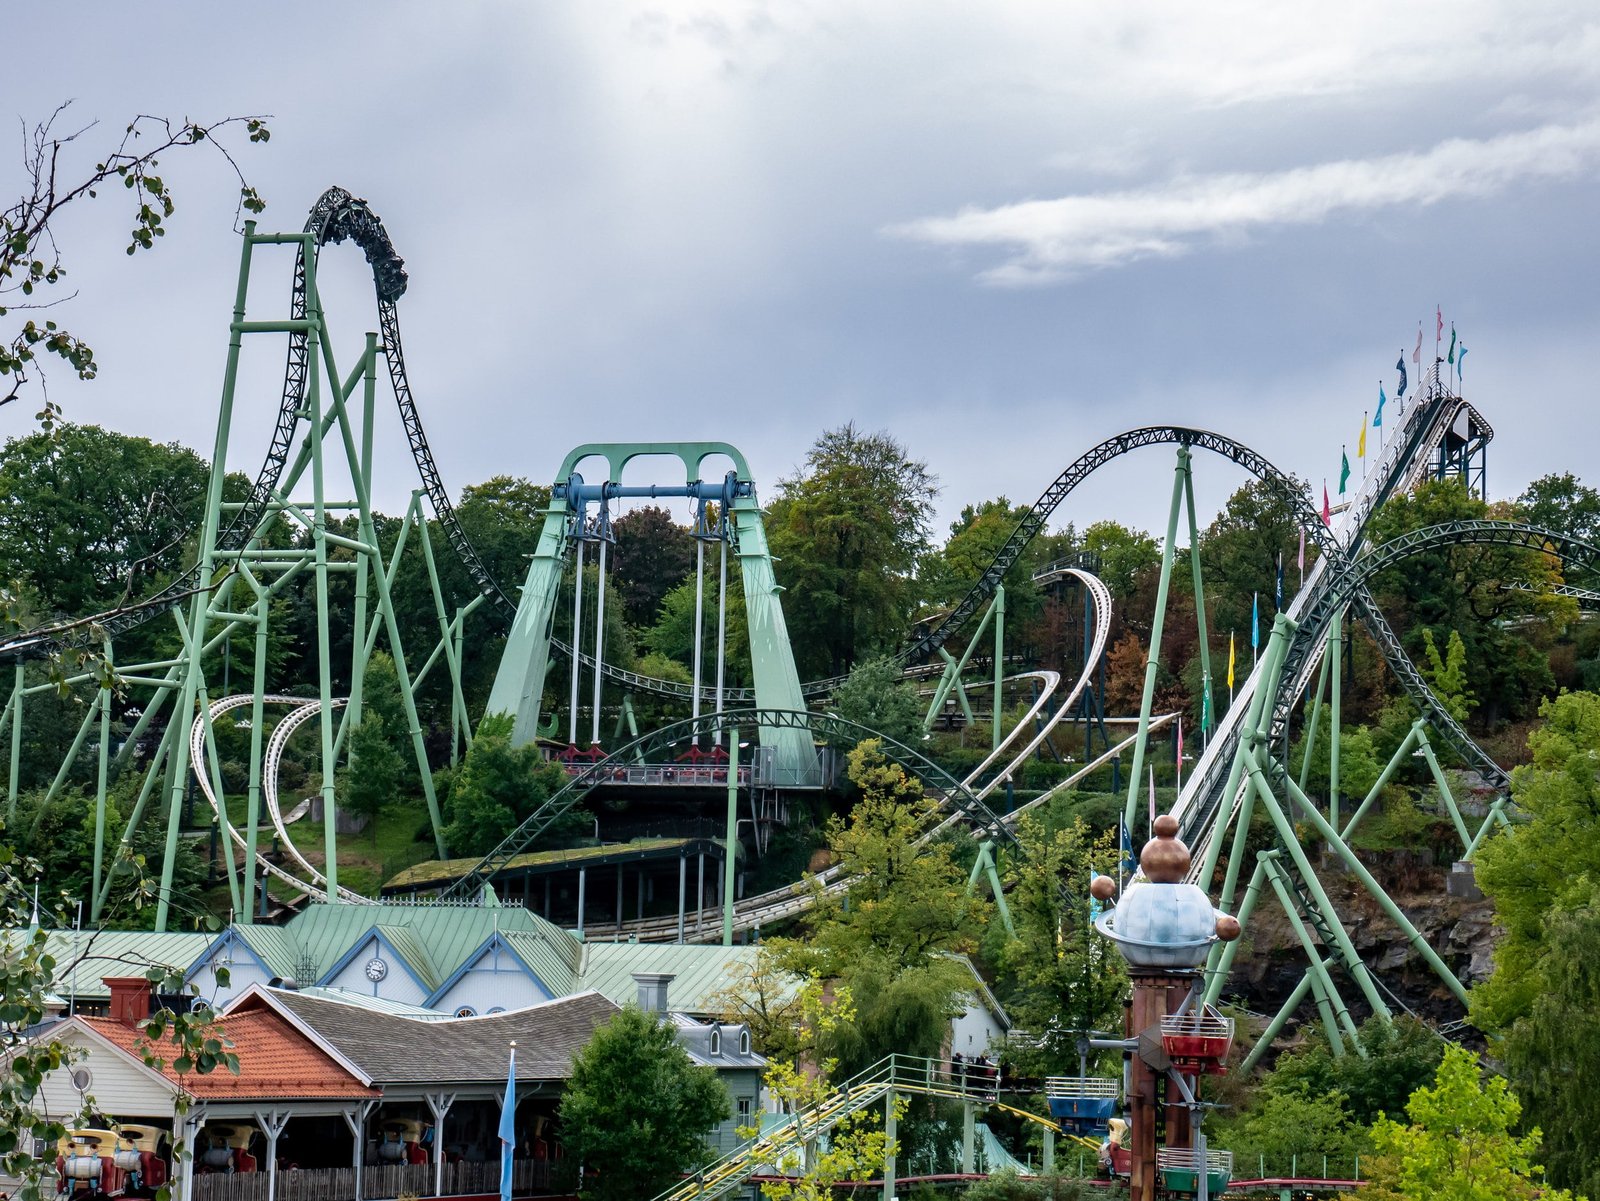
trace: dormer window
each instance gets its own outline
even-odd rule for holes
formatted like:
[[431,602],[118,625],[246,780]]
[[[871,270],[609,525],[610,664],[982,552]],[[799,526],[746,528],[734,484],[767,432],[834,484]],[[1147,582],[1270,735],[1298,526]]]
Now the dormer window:
[[739,1054],[742,1056],[748,1056],[751,1052],[751,1039],[749,1029],[745,1029],[741,1031],[739,1042]]
[[710,1033],[709,1048],[710,1055],[715,1056],[721,1056],[721,1033],[720,1029],[714,1027]]

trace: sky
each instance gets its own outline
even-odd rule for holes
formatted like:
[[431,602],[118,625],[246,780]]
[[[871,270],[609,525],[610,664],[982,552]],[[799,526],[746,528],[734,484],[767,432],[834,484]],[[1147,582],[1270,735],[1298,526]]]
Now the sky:
[[[20,44],[49,48],[47,69],[9,74],[0,96],[18,131],[70,99],[65,125],[101,122],[77,143],[84,169],[135,113],[198,119],[270,113],[271,143],[233,148],[268,204],[263,228],[295,230],[322,189],[336,183],[371,202],[407,263],[411,285],[400,306],[409,376],[442,471],[453,491],[501,473],[548,481],[572,446],[597,440],[725,440],[745,451],[763,496],[795,468],[818,433],[846,422],[888,431],[940,478],[939,531],[966,505],[1000,495],[1030,503],[1081,451],[1126,428],[1172,421],[1229,433],[1318,488],[1356,434],[1437,305],[1471,350],[1461,389],[1497,430],[1487,465],[1491,496],[1504,499],[1544,473],[1571,470],[1597,484],[1594,368],[1600,280],[1600,9],[1576,0],[1386,4],[950,2],[456,3],[35,5],[11,20]],[[211,452],[238,258],[234,178],[218,156],[186,151],[161,164],[179,207],[155,253],[126,256],[127,198],[109,193],[63,214],[57,234],[76,295],[53,315],[95,345],[102,371],[87,385],[53,371],[49,393],[69,417]],[[1165,522],[1172,453],[1148,449],[1097,475],[1057,512],[1055,524],[1110,518],[1157,531]],[[375,320],[366,265],[352,248],[326,252],[321,279],[340,364],[351,363]],[[282,345],[251,339],[228,462],[254,473],[275,409]],[[377,506],[399,513],[417,483],[391,403],[378,434]],[[250,316],[284,316],[291,264],[283,254],[258,258]],[[1229,464],[1199,461],[1195,478],[1201,510],[1213,511],[1244,478]],[[0,436],[27,431],[34,405],[0,410]],[[20,153],[0,154],[8,195],[20,190]],[[628,482],[677,482],[642,468]]]

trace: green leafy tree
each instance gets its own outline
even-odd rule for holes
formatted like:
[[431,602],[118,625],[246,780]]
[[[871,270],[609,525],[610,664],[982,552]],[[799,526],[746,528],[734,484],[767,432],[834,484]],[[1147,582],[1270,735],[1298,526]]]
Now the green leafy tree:
[[1364,1053],[1335,1056],[1324,1038],[1314,1038],[1307,1046],[1282,1054],[1263,1085],[1263,1093],[1299,1092],[1312,1097],[1340,1094],[1353,1122],[1365,1129],[1382,1114],[1399,1114],[1412,1094],[1434,1078],[1445,1047],[1435,1031],[1412,1017],[1387,1018],[1376,1015],[1367,1019],[1357,1032]]
[[[1247,647],[1254,595],[1260,593],[1263,640],[1270,624],[1279,562],[1284,564],[1285,603],[1294,592],[1298,581],[1297,561],[1300,529],[1296,508],[1281,491],[1263,481],[1251,481],[1234,492],[1211,524],[1202,532],[1200,553],[1205,587],[1212,615],[1210,628],[1223,634],[1232,628],[1246,635],[1241,640]],[[1314,558],[1314,548],[1308,545],[1308,569]]]
[[1536,998],[1550,990],[1545,954],[1546,923],[1559,912],[1574,912],[1593,902],[1595,880],[1600,879],[1600,840],[1595,837],[1596,815],[1600,813],[1600,778],[1595,765],[1600,746],[1600,695],[1583,692],[1563,694],[1540,708],[1545,723],[1528,736],[1532,763],[1517,768],[1512,775],[1512,799],[1528,819],[1484,841],[1475,855],[1476,881],[1494,903],[1496,923],[1505,931],[1495,949],[1495,973],[1472,993],[1473,1020],[1481,1029],[1504,1030],[1530,1011]]
[[346,775],[346,784],[342,801],[343,807],[366,818],[372,841],[376,842],[378,820],[384,809],[397,798],[406,775],[405,764],[376,715],[367,715],[350,736],[350,766]]
[[[691,680],[694,659],[695,587],[692,569],[688,580],[668,590],[663,597],[652,625],[641,632],[640,641],[648,651],[680,663]],[[741,572],[730,562],[726,607],[725,674],[729,686],[743,686],[752,679],[747,629],[748,623]],[[714,555],[708,557],[702,588],[702,684],[714,684],[716,659],[719,573]]]
[[1427,664],[1426,673],[1430,686],[1448,711],[1457,721],[1465,722],[1472,709],[1477,708],[1477,700],[1468,686],[1466,671],[1466,647],[1458,631],[1451,629],[1445,653],[1441,655],[1432,630],[1424,629],[1423,636]]
[[1307,1176],[1321,1175],[1325,1156],[1329,1175],[1348,1178],[1355,1171],[1357,1158],[1370,1148],[1365,1129],[1354,1122],[1343,1092],[1316,1093],[1298,1088],[1267,1090],[1249,1109],[1231,1121],[1219,1122],[1209,1135],[1214,1145],[1226,1146],[1233,1152],[1240,1175]]
[[489,852],[565,782],[561,765],[544,761],[536,745],[511,746],[511,718],[507,715],[492,715],[483,719],[451,788],[446,841],[455,856],[478,856]]
[[1517,500],[1523,520],[1542,528],[1570,535],[1594,544],[1600,544],[1600,491],[1581,483],[1577,476],[1569,472],[1549,474],[1531,482]]
[[1540,968],[1544,988],[1533,1000],[1530,1010],[1512,1026],[1499,1045],[1507,1075],[1525,1104],[1525,1117],[1544,1131],[1544,1152],[1552,1183],[1600,1196],[1600,1161],[1595,1152],[1595,1132],[1600,1126],[1600,914],[1593,897],[1586,906],[1554,913],[1547,926]]
[[892,659],[881,657],[859,663],[833,695],[833,705],[840,716],[905,745],[915,745],[922,739],[922,705],[913,686],[903,680],[899,667]]
[[678,1041],[671,1026],[631,1005],[598,1029],[573,1061],[572,1075],[559,1109],[563,1140],[571,1159],[583,1166],[582,1194],[604,1201],[629,1201],[653,1196],[712,1158],[704,1136],[731,1114],[729,1096],[712,1068],[696,1066]]
[[920,557],[927,550],[936,480],[924,463],[916,460],[887,433],[864,434],[853,423],[822,434],[810,450],[803,471],[781,480],[766,523],[779,582],[785,587],[784,610],[802,676],[841,674],[862,658],[886,650],[903,635],[917,600],[915,572]]
[[1482,1075],[1476,1056],[1457,1046],[1448,1047],[1432,1085],[1417,1089],[1406,1106],[1407,1124],[1383,1116],[1370,1129],[1376,1157],[1362,1162],[1371,1182],[1360,1193],[1371,1201],[1512,1201],[1541,1198],[1545,1201],[1575,1201],[1571,1192],[1542,1184],[1543,1170],[1535,1161],[1542,1137],[1536,1127],[1523,1135],[1515,1135],[1522,1107],[1502,1077]]
[[1115,601],[1125,603],[1133,597],[1139,581],[1146,571],[1159,565],[1161,554],[1160,542],[1145,531],[1132,529],[1112,520],[1102,520],[1092,524],[1083,531],[1082,549],[1100,559],[1099,576],[1111,592]]
[[627,512],[613,523],[615,543],[610,552],[612,583],[623,606],[626,620],[636,628],[653,624],[665,595],[693,573],[695,561],[694,538],[687,528],[676,523],[666,508],[647,506]]
[[1078,1075],[1078,1040],[1081,1032],[1117,1028],[1127,981],[1122,959],[1092,927],[1088,885],[1093,872],[1115,873],[1117,854],[1114,831],[1095,835],[1081,816],[1055,829],[1030,814],[1020,819],[1017,832],[1021,850],[1008,867],[1013,879],[1008,898],[1017,937],[1006,937],[998,927],[991,927],[991,943],[999,943],[993,954],[999,968],[997,986],[1014,1023],[1033,1037],[1007,1052],[1019,1072],[1026,1076]]

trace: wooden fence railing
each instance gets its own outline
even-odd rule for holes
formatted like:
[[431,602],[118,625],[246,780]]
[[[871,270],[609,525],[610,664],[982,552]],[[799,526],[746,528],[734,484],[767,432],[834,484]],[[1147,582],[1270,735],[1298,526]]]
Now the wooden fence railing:
[[[435,1165],[375,1165],[362,1168],[360,1201],[380,1201],[411,1193],[415,1197],[493,1195],[500,1191],[500,1163],[446,1163],[442,1170],[442,1190],[435,1192]],[[354,1167],[278,1171],[273,1191],[274,1201],[358,1201]],[[241,1174],[223,1173],[196,1174],[192,1201],[268,1201],[268,1177],[265,1171]],[[513,1165],[513,1194],[521,1196],[550,1191],[550,1163],[546,1160],[516,1160]]]

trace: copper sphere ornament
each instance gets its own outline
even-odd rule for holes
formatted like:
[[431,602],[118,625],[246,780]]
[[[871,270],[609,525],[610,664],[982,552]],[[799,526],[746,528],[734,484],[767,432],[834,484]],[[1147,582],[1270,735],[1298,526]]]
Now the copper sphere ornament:
[[1158,816],[1153,825],[1154,838],[1147,842],[1141,852],[1140,865],[1147,880],[1153,883],[1181,883],[1191,867],[1191,855],[1186,845],[1177,838],[1178,821],[1169,814]]
[[1117,888],[1115,880],[1105,875],[1096,875],[1091,879],[1090,889],[1091,895],[1096,899],[1102,902],[1110,901],[1116,894]]
[[1221,941],[1228,942],[1235,941],[1241,934],[1241,924],[1236,917],[1226,914],[1218,914],[1216,922],[1216,935]]

